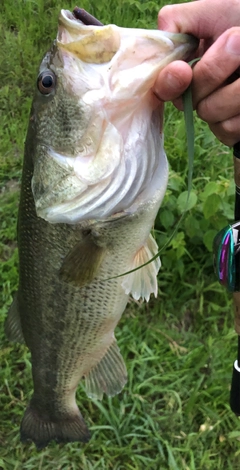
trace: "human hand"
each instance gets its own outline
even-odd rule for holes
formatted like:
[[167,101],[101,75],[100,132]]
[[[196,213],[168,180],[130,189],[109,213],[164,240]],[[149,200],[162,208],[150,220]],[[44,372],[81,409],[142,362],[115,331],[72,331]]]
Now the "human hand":
[[192,71],[188,64],[181,61],[177,61],[170,64],[160,73],[154,88],[155,93],[164,101],[172,100],[178,108],[182,110],[182,103],[179,97],[192,81],[193,93],[193,104],[199,116],[208,123],[210,128],[220,141],[230,146],[240,140],[240,78],[234,81],[229,79],[240,65],[240,26],[240,5],[239,0],[199,0],[195,2],[164,7],[160,10],[158,25],[160,29],[176,32],[181,32],[192,34],[201,40],[196,56],[204,54],[200,62],[195,65]]

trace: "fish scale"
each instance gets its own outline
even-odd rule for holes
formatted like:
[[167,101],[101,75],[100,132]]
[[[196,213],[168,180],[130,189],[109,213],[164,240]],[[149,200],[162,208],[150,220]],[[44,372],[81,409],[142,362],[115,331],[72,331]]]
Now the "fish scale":
[[[139,238],[146,238],[153,223],[158,207],[158,193],[151,204],[156,207],[153,213],[150,209],[149,201],[146,208],[142,207],[139,213],[107,222],[98,223],[97,228],[102,239],[109,242],[108,253],[95,279],[88,285],[80,289],[58,279],[58,272],[64,258],[72,247],[79,242],[80,234],[79,226],[59,224],[56,231],[56,225],[49,224],[36,216],[35,207],[31,189],[32,173],[26,168],[23,172],[22,194],[19,213],[24,214],[25,207],[29,215],[29,219],[19,216],[19,253],[21,265],[18,297],[20,305],[21,321],[26,343],[32,354],[33,377],[35,390],[32,404],[38,403],[38,407],[42,410],[39,404],[47,403],[49,418],[65,409],[67,397],[66,390],[74,388],[74,394],[78,383],[88,370],[93,368],[104,355],[112,340],[112,334],[126,306],[128,299],[121,286],[122,278],[106,280],[124,272],[133,253],[139,249]],[[144,218],[146,224],[141,224]],[[139,233],[144,231],[144,237]],[[44,371],[44,376],[40,371]]]
[[[127,371],[114,336],[114,330],[124,312],[130,294],[136,299],[149,299],[151,294],[157,295],[157,274],[160,267],[156,243],[150,233],[167,186],[168,166],[163,146],[162,129],[162,108],[150,90],[158,73],[169,61],[183,57],[196,46],[196,41],[188,36],[161,32],[120,28],[114,25],[103,26],[86,26],[69,12],[61,10],[57,40],[40,65],[38,80],[30,117],[25,149],[18,224],[19,267],[19,289],[10,308],[6,325],[6,332],[10,340],[25,342],[31,353],[34,392],[21,423],[21,441],[32,440],[40,450],[52,440],[59,442],[88,441],[90,434],[75,400],[76,389],[80,380],[85,379],[85,389],[88,397],[101,399],[103,395],[114,396],[121,391],[127,380]],[[156,260],[148,264],[154,255]],[[131,273],[127,272],[142,267]]]

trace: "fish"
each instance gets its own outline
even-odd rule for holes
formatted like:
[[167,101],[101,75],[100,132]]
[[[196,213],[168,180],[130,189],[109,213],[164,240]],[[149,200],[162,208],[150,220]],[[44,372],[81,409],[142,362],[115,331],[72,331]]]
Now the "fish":
[[39,450],[54,440],[59,443],[88,442],[91,435],[77,404],[75,396],[79,382],[84,379],[86,395],[93,399],[102,399],[103,395],[112,396],[120,393],[127,381],[127,370],[114,335],[114,331],[126,307],[130,295],[135,299],[149,299],[151,294],[157,296],[158,286],[157,275],[161,264],[158,256],[150,263],[151,258],[157,255],[158,248],[151,231],[167,187],[168,177],[168,164],[163,145],[163,107],[151,90],[160,70],[175,59],[184,59],[196,46],[196,40],[188,35],[151,30],[124,28],[113,25],[97,26],[84,24],[69,11],[61,10],[59,18],[57,36],[40,64],[30,116],[25,148],[18,220],[19,274],[19,287],[9,311],[5,328],[9,340],[26,344],[31,353],[32,373],[34,391],[23,417],[20,428],[21,441],[33,441]]

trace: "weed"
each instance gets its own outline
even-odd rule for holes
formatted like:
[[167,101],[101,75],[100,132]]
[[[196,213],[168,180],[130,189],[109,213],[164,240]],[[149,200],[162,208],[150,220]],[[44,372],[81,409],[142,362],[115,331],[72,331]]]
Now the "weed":
[[[28,350],[23,346],[10,344],[4,336],[3,325],[8,307],[17,288],[17,269],[16,224],[23,149],[30,105],[38,66],[42,56],[56,34],[57,18],[61,7],[72,9],[75,3],[65,5],[58,0],[6,0],[0,4],[0,35],[1,41],[0,74],[1,78],[0,101],[1,124],[0,131],[0,260],[0,325],[1,356],[0,383],[0,467],[6,470],[80,470],[137,470],[141,469],[162,470],[193,470],[238,469],[240,462],[239,451],[240,429],[239,420],[229,410],[229,392],[232,362],[235,358],[236,346],[231,301],[215,279],[212,266],[211,244],[215,233],[233,218],[233,200],[234,192],[231,151],[217,142],[205,124],[196,118],[195,160],[193,186],[189,209],[176,236],[162,256],[163,266],[159,275],[159,298],[138,306],[131,302],[117,330],[117,338],[127,365],[129,376],[128,384],[120,395],[112,399],[104,398],[102,402],[89,401],[82,389],[78,390],[78,404],[92,430],[92,439],[88,445],[70,444],[63,446],[53,443],[38,454],[33,444],[23,446],[19,441],[19,424],[31,392],[31,370]],[[168,190],[156,222],[156,236],[161,247],[171,234],[183,210],[186,195],[187,159],[183,116],[168,104],[165,115],[165,146],[171,170]],[[152,28],[156,26],[157,13],[163,2],[139,0],[126,0],[93,2],[82,0],[81,5],[105,23],[113,22],[125,26]]]

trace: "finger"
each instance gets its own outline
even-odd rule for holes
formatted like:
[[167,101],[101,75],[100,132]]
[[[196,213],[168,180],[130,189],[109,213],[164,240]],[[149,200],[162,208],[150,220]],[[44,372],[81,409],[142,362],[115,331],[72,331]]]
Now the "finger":
[[240,114],[237,115],[232,118],[225,121],[213,124],[210,124],[209,126],[211,130],[220,141],[226,145],[231,147],[235,144],[240,141]]
[[174,100],[180,96],[190,84],[192,79],[192,70],[189,65],[182,61],[175,61],[167,66],[160,72],[153,89],[154,93],[163,101],[170,101]]
[[203,39],[211,38],[215,41],[225,30],[235,25],[236,27],[240,22],[240,15],[239,0],[224,1],[214,0],[200,0],[188,3],[164,6],[160,11],[158,17],[158,28],[164,30],[173,32],[188,33]]
[[173,100],[173,104],[178,110],[183,111],[184,111],[183,98],[182,96],[178,97],[177,99]]
[[209,123],[213,124],[220,121],[225,121],[239,114],[240,106],[240,78],[234,82],[219,89],[215,92],[209,95],[207,98],[202,100],[197,107],[197,113],[201,119]]
[[235,27],[228,30],[219,37],[216,41],[206,52],[201,59],[195,66],[193,70],[193,102],[195,106],[218,88],[223,85],[227,78],[237,69],[240,64],[240,28]]

